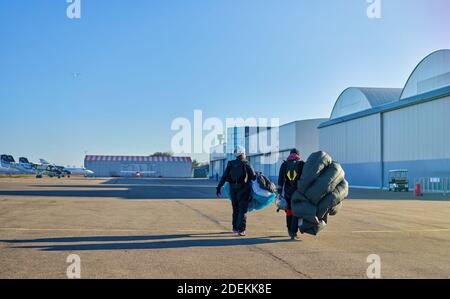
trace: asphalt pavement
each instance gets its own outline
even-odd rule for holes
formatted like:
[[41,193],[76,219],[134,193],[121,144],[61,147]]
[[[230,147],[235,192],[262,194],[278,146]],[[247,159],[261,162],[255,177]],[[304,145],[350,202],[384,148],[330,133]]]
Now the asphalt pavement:
[[0,278],[67,278],[68,256],[74,254],[80,256],[81,278],[366,278],[373,254],[380,257],[381,278],[450,278],[450,202],[445,200],[379,198],[360,190],[353,191],[338,215],[329,218],[329,225],[317,236],[301,235],[301,241],[289,241],[285,227],[284,213],[277,213],[274,206],[249,214],[247,237],[236,237],[231,232],[231,207],[228,199],[215,199],[215,182],[206,180],[174,179],[115,178],[111,179],[79,178],[61,179],[0,178]]

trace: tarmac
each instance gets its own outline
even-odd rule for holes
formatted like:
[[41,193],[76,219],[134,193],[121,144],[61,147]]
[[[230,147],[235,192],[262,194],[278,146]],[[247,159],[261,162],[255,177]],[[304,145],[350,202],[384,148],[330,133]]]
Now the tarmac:
[[329,218],[328,226],[317,236],[301,235],[301,241],[292,241],[287,237],[284,212],[277,213],[274,206],[248,214],[247,237],[236,237],[231,232],[231,206],[228,198],[215,199],[215,182],[195,179],[95,178],[4,178],[0,179],[0,278],[67,278],[68,256],[74,253],[80,257],[81,278],[343,278],[367,278],[368,267],[373,266],[370,255],[379,256],[381,278],[450,278],[450,201],[442,195],[426,195],[416,199],[412,193],[397,194],[372,190],[351,190],[350,199],[346,200],[338,215]]

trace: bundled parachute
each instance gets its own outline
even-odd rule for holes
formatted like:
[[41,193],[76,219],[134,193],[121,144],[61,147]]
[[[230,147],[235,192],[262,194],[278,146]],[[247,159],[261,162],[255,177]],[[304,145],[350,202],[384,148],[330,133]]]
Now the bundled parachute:
[[[260,210],[265,208],[271,204],[276,198],[276,193],[273,191],[276,189],[274,184],[266,177],[259,173],[258,173],[256,179],[251,182],[252,191],[251,192],[251,200],[249,204],[248,211],[249,212],[256,210]],[[227,198],[231,199],[230,192],[230,186],[227,181],[224,185],[224,191]]]
[[345,179],[345,174],[340,164],[336,162],[325,152],[320,151],[310,155],[303,168],[303,172],[298,182],[297,190],[292,196],[292,211],[295,216],[302,219],[300,226],[300,232],[315,235],[327,225],[328,214],[332,216],[336,215],[343,201],[348,195],[348,183]]

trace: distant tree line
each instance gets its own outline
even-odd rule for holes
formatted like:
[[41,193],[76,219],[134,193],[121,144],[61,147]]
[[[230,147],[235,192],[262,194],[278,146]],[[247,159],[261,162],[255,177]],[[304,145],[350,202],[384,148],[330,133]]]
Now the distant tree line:
[[[203,167],[201,166],[210,168],[209,167],[209,163],[207,162],[200,162],[195,159],[192,162],[192,168]],[[171,152],[156,152],[152,154],[151,155],[151,156],[156,157],[173,157],[173,153]]]
[[150,155],[153,157],[172,157],[173,155],[173,153],[171,152],[156,152]]

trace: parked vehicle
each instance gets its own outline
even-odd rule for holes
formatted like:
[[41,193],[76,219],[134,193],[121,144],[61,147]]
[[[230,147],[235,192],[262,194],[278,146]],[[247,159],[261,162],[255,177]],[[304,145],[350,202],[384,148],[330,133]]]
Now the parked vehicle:
[[389,173],[389,191],[400,192],[404,191],[407,192],[409,191],[408,169],[398,169],[396,170],[390,170]]

